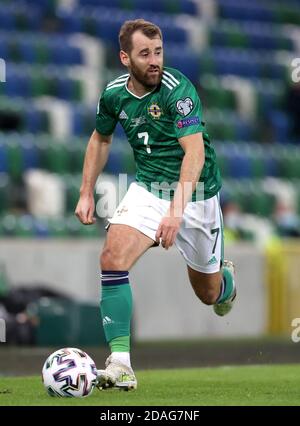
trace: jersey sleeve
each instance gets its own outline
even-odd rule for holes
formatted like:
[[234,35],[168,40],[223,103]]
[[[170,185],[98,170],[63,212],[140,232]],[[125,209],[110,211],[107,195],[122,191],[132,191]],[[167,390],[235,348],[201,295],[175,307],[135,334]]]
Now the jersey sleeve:
[[168,100],[168,109],[172,119],[176,136],[178,138],[192,134],[205,131],[204,123],[202,120],[202,106],[197,92],[192,83],[188,80],[183,79],[177,87],[172,90]]
[[110,104],[106,98],[105,94],[105,90],[101,96],[98,103],[96,117],[96,129],[100,134],[107,135],[111,135],[113,132],[115,128],[118,121],[117,117],[116,117],[108,106]]

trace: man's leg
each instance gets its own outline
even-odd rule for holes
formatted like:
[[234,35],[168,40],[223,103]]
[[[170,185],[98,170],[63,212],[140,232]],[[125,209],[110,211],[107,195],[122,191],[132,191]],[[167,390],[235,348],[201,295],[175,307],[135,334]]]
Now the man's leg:
[[183,221],[175,242],[176,245],[187,264],[189,278],[195,293],[203,303],[210,305],[214,305],[214,310],[216,314],[222,316],[229,312],[236,294],[234,278],[234,268],[232,262],[223,260],[223,223],[218,194],[210,199],[188,203],[183,217]]
[[211,305],[215,304],[219,296],[221,287],[221,281],[222,277],[221,272],[218,272],[209,274],[200,272],[193,269],[189,266],[187,266],[189,278],[191,284],[196,295],[203,303],[207,305]]
[[225,261],[220,271],[210,274],[197,271],[188,266],[187,265],[189,278],[196,295],[202,302],[208,305],[214,305],[214,311],[220,316],[226,315],[231,310],[236,294],[236,289],[234,279],[234,268],[232,262]]
[[[105,244],[101,255],[100,262],[102,273],[102,291],[100,307],[106,340],[109,344],[112,353],[108,360],[106,370],[100,370],[100,387],[104,387],[115,385],[124,386],[125,388],[136,387],[136,383],[130,363],[130,324],[132,312],[132,296],[128,276],[128,272],[133,265],[146,250],[153,245],[153,240],[136,229],[130,226],[118,224],[112,224],[109,228]],[[118,375],[123,375],[122,378],[123,383],[120,382]]]

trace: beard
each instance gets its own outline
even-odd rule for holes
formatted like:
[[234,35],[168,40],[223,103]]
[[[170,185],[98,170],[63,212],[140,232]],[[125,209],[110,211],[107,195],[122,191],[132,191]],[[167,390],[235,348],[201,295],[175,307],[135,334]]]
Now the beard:
[[[147,71],[146,72],[142,72],[132,61],[131,64],[130,70],[134,78],[142,85],[147,89],[153,89],[160,84],[162,77],[162,67],[156,66],[149,67]],[[151,74],[151,71],[159,71],[156,73]]]

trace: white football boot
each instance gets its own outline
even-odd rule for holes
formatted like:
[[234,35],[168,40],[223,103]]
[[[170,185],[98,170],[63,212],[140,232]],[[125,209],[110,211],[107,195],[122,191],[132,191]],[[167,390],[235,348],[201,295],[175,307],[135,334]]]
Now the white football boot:
[[97,383],[97,387],[102,390],[112,387],[125,390],[133,390],[137,388],[137,382],[136,378],[132,369],[119,361],[114,359],[110,355],[105,362],[106,369],[102,370],[98,370]]
[[226,268],[230,273],[232,277],[233,283],[233,288],[231,296],[225,301],[221,303],[217,303],[213,305],[214,312],[219,316],[223,316],[227,314],[231,311],[232,308],[237,294],[235,281],[234,278],[235,272],[235,268],[233,262],[226,260],[224,260],[223,264],[222,269]]

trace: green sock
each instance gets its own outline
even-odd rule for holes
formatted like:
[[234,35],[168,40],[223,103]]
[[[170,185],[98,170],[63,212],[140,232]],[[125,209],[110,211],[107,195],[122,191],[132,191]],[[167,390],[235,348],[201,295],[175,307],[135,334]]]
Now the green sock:
[[102,271],[102,295],[100,305],[101,314],[102,318],[104,331],[106,339],[113,351],[122,352],[129,352],[130,336],[130,324],[132,313],[132,296],[131,289],[128,278],[128,271]]
[[222,303],[229,299],[232,294],[233,288],[233,278],[229,270],[225,267],[224,267],[222,272],[223,276],[223,281],[222,279],[220,294],[218,298],[216,303]]
[[113,338],[109,343],[109,345],[112,353],[113,352],[129,352],[130,350],[130,336],[121,336],[119,337]]

